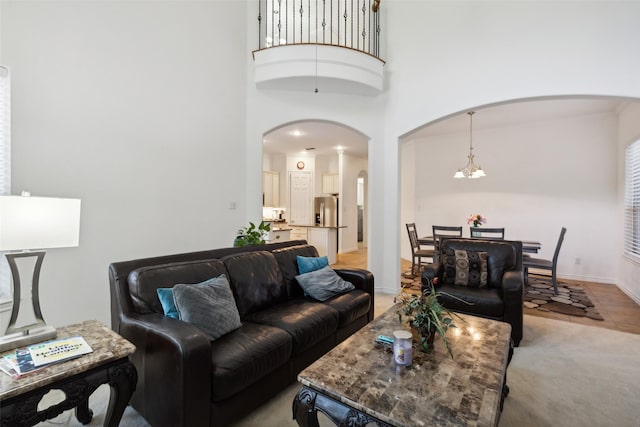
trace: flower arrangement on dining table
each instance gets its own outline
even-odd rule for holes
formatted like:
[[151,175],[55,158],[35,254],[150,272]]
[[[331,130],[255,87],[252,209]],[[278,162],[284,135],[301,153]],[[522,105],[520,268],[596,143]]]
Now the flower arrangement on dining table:
[[467,224],[472,225],[474,226],[472,227],[477,227],[483,225],[487,222],[487,218],[481,214],[473,214],[468,216],[467,220]]

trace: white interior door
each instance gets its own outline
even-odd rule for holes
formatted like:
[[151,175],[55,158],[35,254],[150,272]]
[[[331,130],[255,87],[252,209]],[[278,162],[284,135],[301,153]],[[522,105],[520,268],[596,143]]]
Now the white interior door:
[[313,220],[312,204],[313,200],[312,172],[304,172],[292,171],[289,176],[290,180],[290,207],[289,220],[291,225],[313,225]]

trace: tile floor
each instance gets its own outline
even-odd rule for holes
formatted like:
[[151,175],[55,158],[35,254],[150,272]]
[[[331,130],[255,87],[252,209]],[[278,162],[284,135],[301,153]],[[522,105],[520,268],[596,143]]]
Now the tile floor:
[[[605,320],[600,321],[584,317],[580,317],[525,308],[525,314],[565,321],[575,323],[599,327],[637,334],[640,334],[640,306],[614,285],[562,279],[563,281],[581,286],[589,297]],[[331,266],[334,268],[347,267],[367,268],[367,248],[362,248],[357,251],[342,254],[338,254],[337,263]],[[402,259],[401,264],[402,271],[410,270],[411,261]]]

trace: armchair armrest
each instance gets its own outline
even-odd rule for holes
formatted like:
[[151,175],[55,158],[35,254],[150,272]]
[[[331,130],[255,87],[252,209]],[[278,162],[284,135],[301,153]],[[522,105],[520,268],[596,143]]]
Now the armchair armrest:
[[152,425],[180,425],[197,426],[202,425],[203,420],[208,421],[211,401],[211,346],[209,338],[199,329],[187,323],[158,314],[137,314],[129,316],[124,316],[121,321],[120,334],[130,341],[137,347],[131,359],[137,369],[139,381],[132,402]]
[[507,293],[511,294],[515,293],[519,295],[523,295],[524,280],[524,276],[522,270],[514,270],[510,271],[505,271],[503,277],[502,285],[503,291],[506,295]]
[[356,289],[360,289],[366,292],[370,295],[371,302],[368,314],[368,322],[372,321],[374,317],[374,306],[375,308],[374,299],[375,294],[374,283],[374,275],[369,271],[364,269],[351,268],[347,269],[335,269],[336,273],[343,279],[353,284]]
[[422,283],[421,290],[430,289],[434,278],[438,277],[439,280],[441,280],[443,275],[444,267],[440,262],[434,262],[436,263],[429,264],[425,266],[421,279]]

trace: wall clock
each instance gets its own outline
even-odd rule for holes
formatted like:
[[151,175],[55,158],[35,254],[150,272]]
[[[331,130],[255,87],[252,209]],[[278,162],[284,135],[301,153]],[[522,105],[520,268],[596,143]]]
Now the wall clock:
[[300,170],[304,169],[305,165],[306,164],[302,161],[298,161],[296,167]]

